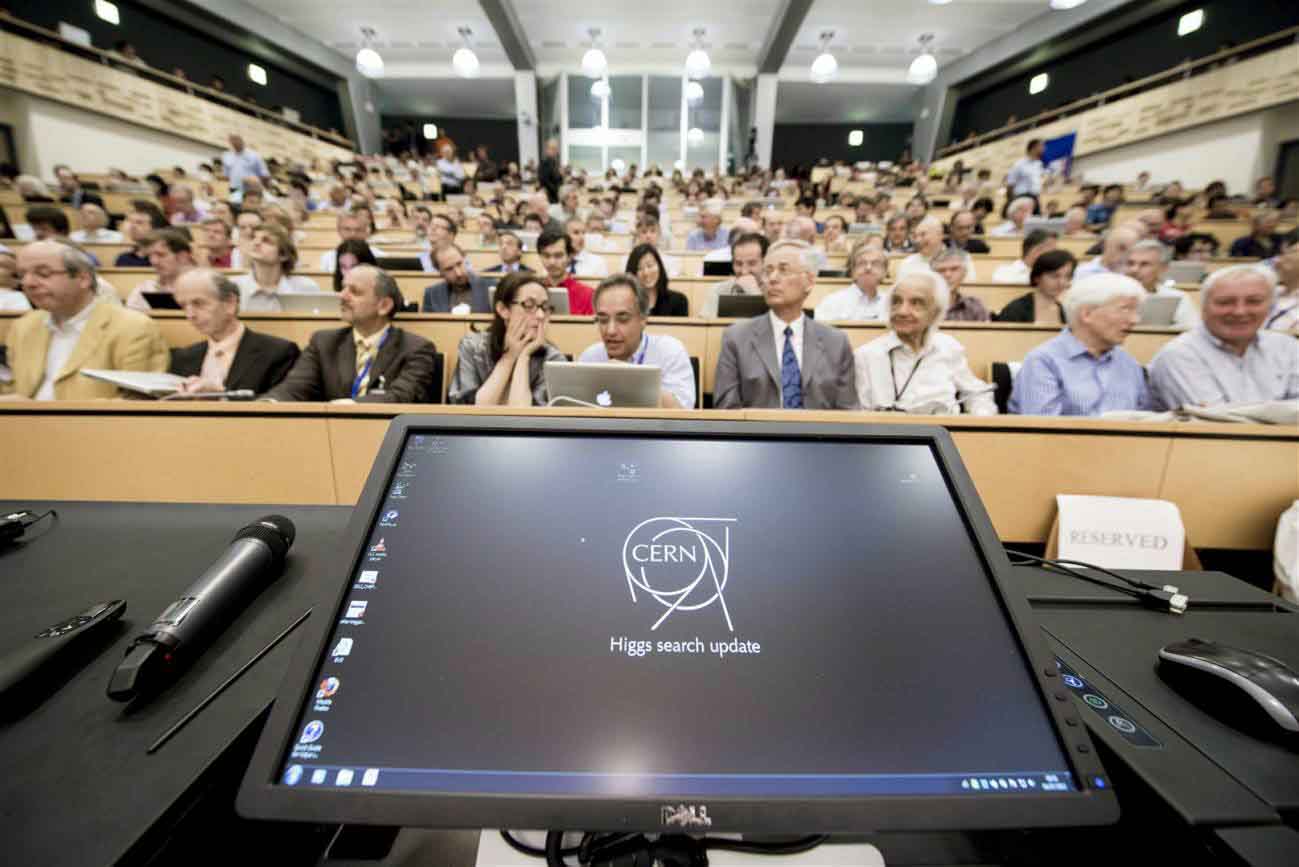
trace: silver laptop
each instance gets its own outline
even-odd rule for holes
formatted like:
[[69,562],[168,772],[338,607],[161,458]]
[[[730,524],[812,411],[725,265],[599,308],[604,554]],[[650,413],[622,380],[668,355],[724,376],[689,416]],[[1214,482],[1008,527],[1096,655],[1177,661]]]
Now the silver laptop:
[[1201,284],[1207,273],[1207,267],[1201,262],[1180,260],[1169,263],[1166,276],[1174,282],[1180,284]]
[[1181,299],[1176,297],[1168,296],[1149,296],[1142,302],[1140,325],[1153,326],[1171,326],[1174,322],[1174,316]]
[[278,294],[282,312],[306,315],[325,315],[337,317],[340,309],[340,296],[336,293],[308,293]]
[[614,408],[641,407],[654,407],[659,405],[661,386],[661,368],[650,365],[633,365],[615,362],[601,363],[546,362],[544,368],[550,405],[583,405]]

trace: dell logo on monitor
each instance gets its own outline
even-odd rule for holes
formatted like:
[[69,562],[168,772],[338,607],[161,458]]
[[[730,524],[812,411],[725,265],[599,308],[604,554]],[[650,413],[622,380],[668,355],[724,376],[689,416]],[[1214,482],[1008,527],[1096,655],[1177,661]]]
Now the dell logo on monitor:
[[680,805],[666,805],[661,808],[661,824],[666,827],[673,827],[685,829],[703,829],[712,827],[712,821],[708,814],[706,805]]
[[650,628],[655,630],[674,613],[700,611],[715,604],[720,608],[728,628],[733,632],[734,626],[723,594],[729,580],[731,526],[738,521],[733,518],[702,518],[656,517],[644,521],[634,527],[625,540],[622,555],[625,576],[633,604],[643,593],[666,609]]

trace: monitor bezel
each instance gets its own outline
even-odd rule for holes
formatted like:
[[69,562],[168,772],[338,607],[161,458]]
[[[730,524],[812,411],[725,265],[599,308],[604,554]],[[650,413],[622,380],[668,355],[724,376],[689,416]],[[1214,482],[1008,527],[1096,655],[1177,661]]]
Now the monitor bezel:
[[1025,597],[1011,575],[1011,565],[949,433],[942,427],[834,422],[743,421],[691,419],[477,415],[405,415],[392,420],[340,544],[338,562],[347,568],[321,584],[313,615],[284,678],[237,795],[236,811],[252,819],[442,828],[489,827],[664,831],[662,807],[672,805],[662,796],[611,799],[560,795],[505,795],[318,789],[280,785],[280,765],[290,749],[300,711],[305,707],[336,619],[319,613],[338,614],[351,590],[353,576],[409,435],[416,433],[480,433],[770,439],[903,442],[931,447],[1024,657],[1042,706],[1078,788],[1070,792],[844,798],[692,798],[685,803],[706,806],[713,832],[811,833],[1086,826],[1114,823],[1119,815],[1118,803],[1085,726],[1081,725]]

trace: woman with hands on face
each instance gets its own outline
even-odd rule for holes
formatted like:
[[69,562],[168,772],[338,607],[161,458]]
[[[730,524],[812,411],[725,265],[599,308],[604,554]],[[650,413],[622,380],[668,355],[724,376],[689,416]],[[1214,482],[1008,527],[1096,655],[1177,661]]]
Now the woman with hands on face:
[[449,392],[449,403],[483,406],[544,406],[547,398],[543,364],[548,361],[565,361],[567,357],[546,340],[549,321],[553,310],[548,291],[531,272],[515,272],[504,277],[496,287],[493,321],[487,331],[467,334],[459,344],[459,356]]

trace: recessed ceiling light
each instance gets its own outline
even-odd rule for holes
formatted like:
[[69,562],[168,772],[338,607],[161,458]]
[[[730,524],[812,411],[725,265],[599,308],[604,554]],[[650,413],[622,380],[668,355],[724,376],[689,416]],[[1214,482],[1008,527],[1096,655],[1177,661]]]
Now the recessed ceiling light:
[[1045,72],[1032,77],[1029,84],[1029,90],[1030,94],[1037,94],[1043,92],[1047,87],[1049,83],[1049,75]]
[[848,143],[850,147],[858,147],[862,145],[864,140],[864,134],[863,130],[858,129],[850,131],[848,138]]
[[267,84],[267,74],[265,69],[256,64],[250,63],[247,68],[248,78],[257,84],[264,86]]
[[1179,36],[1185,36],[1198,30],[1202,27],[1204,19],[1204,9],[1197,9],[1183,15],[1179,20],[1177,32]]
[[438,128],[436,124],[432,123],[425,123],[423,126],[423,134],[425,139],[430,140],[435,140],[438,136]]
[[94,7],[96,15],[101,19],[109,23],[116,25],[120,24],[120,17],[118,7],[107,0],[95,0]]
[[1051,0],[1050,7],[1054,10],[1062,11],[1076,8],[1084,4],[1087,0]]

